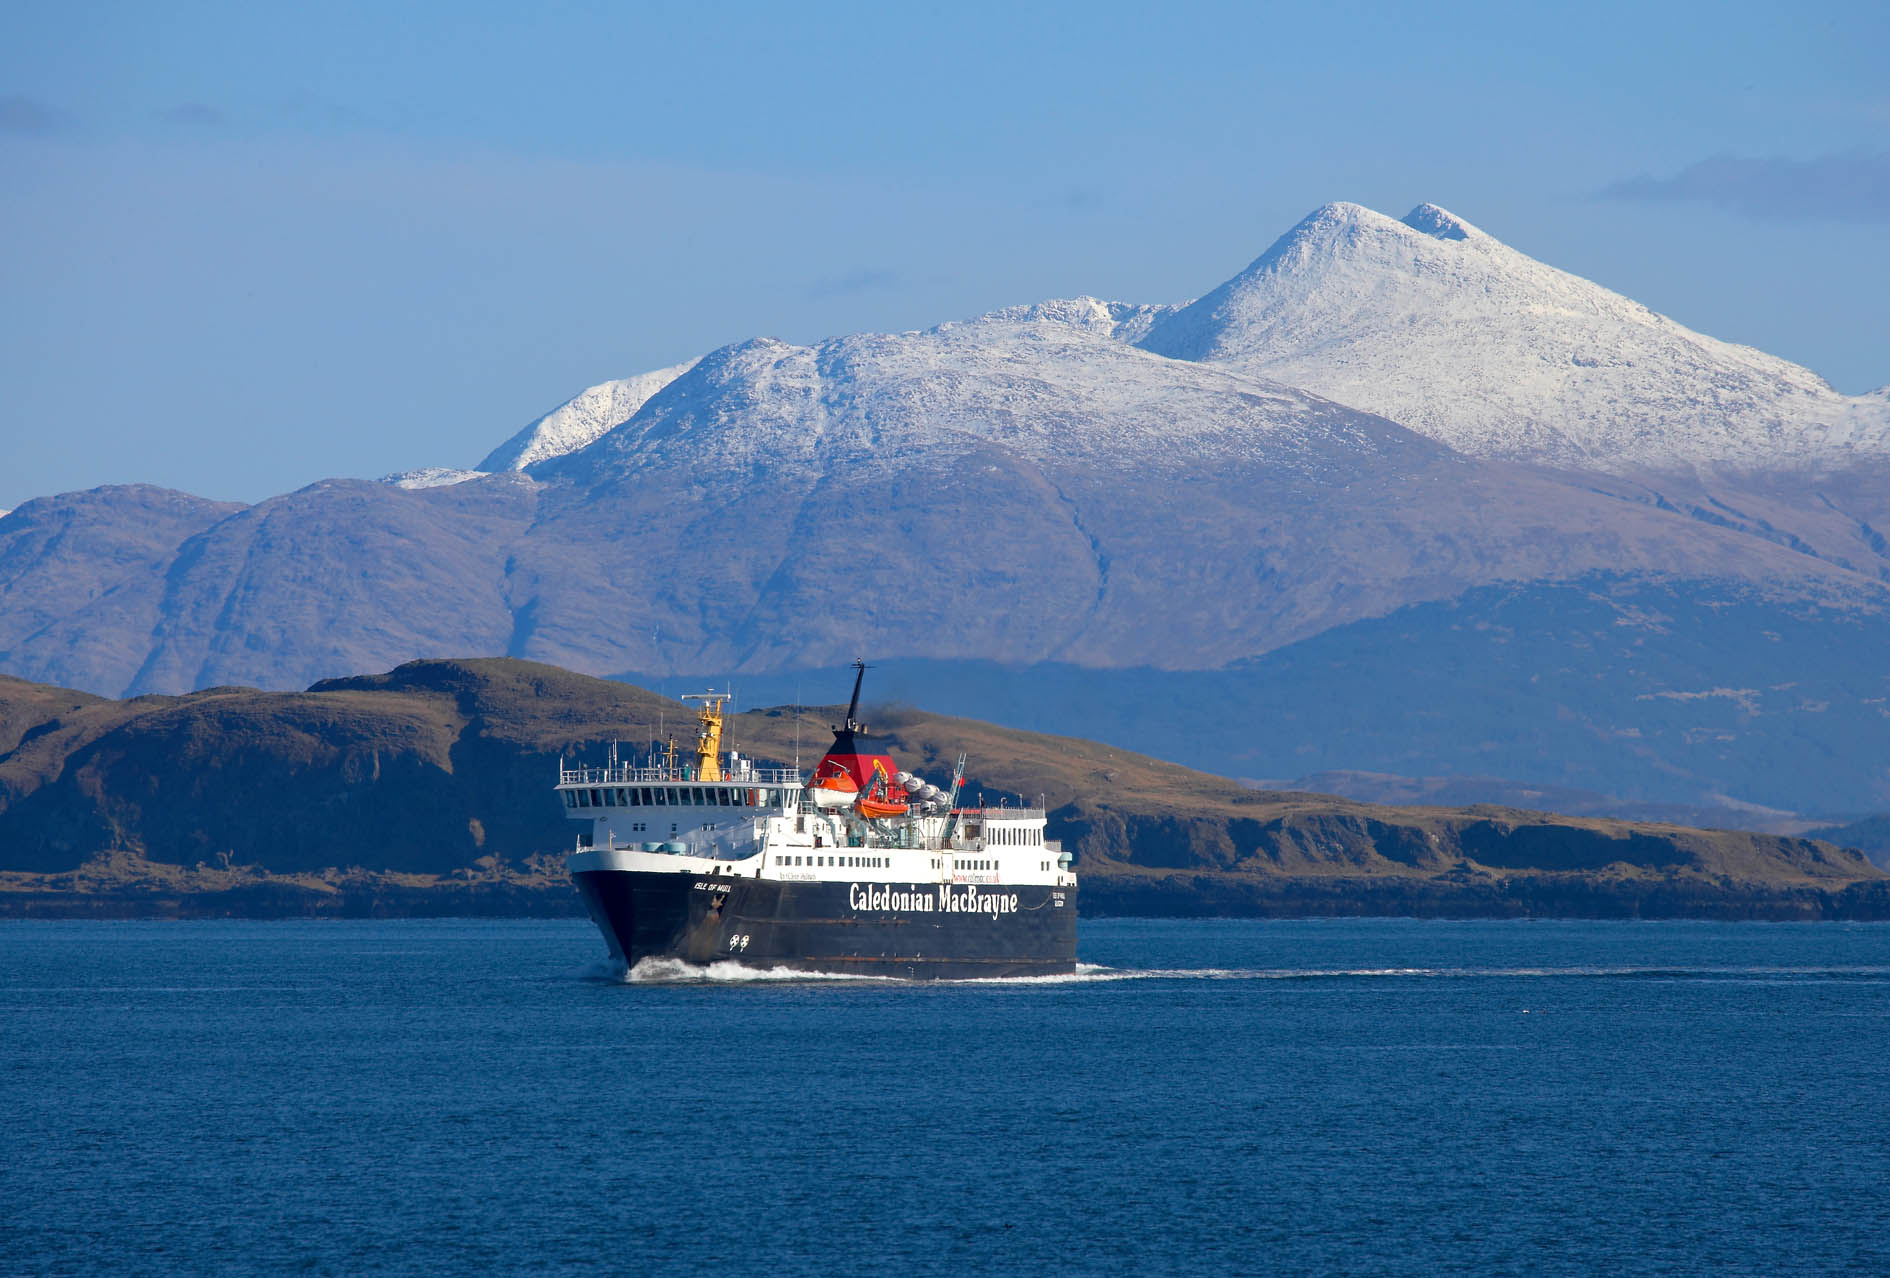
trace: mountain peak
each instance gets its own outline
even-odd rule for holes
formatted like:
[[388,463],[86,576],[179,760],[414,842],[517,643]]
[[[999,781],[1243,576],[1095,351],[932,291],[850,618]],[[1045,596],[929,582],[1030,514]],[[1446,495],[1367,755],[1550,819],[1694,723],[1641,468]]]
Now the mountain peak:
[[1532,259],[1437,205],[1421,204],[1397,221],[1354,204],[1334,203],[1317,208],[1238,275],[1184,307],[1156,317],[1139,345],[1169,358],[1217,363],[1389,418],[1461,452],[1597,469],[1762,468],[1803,463],[1806,458],[1890,453],[1890,418],[1880,397],[1839,397],[1813,373],[1773,357],[1697,334],[1604,287]]
[[1439,206],[1431,203],[1421,203],[1401,220],[1404,225],[1434,238],[1446,240],[1465,240],[1478,237],[1487,238],[1486,234],[1467,222]]
[[1403,231],[1399,223],[1383,214],[1358,204],[1347,202],[1332,202],[1315,209],[1275,242],[1259,261],[1264,261],[1277,255],[1282,249],[1310,241],[1323,241],[1338,238],[1352,238],[1365,234]]

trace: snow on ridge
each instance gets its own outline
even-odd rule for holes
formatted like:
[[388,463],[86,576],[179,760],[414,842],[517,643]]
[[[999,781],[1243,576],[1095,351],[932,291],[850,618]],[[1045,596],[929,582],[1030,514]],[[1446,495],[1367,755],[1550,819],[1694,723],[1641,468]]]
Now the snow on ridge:
[[644,403],[696,366],[698,359],[593,386],[527,425],[480,462],[479,471],[523,470],[532,465],[582,449],[635,415]]
[[1054,299],[1036,303],[1002,308],[968,320],[941,325],[937,331],[967,325],[1054,323],[1132,343],[1139,341],[1157,319],[1177,309],[1174,305],[1149,305],[1106,301],[1087,295],[1068,299]]
[[767,338],[736,344],[709,354],[669,392],[586,449],[552,463],[548,470],[593,480],[682,465],[695,476],[725,475],[745,484],[754,474],[909,473],[916,466],[954,467],[991,451],[1036,465],[1075,463],[1102,473],[1188,473],[1204,465],[1245,466],[1263,459],[1280,476],[1374,469],[1396,458],[1437,457],[1446,451],[1397,425],[1227,367],[1167,360],[1110,335],[1107,303],[1023,309],[919,332],[851,335],[803,347]]
[[409,490],[449,486],[484,477],[491,472],[480,470],[471,470],[443,467],[423,467],[380,477],[378,482]]

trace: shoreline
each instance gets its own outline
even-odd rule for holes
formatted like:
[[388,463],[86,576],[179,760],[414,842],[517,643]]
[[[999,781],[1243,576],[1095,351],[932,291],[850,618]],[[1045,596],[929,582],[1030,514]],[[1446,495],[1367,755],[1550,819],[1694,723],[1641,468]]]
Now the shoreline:
[[[1420,877],[1270,877],[1180,873],[1156,876],[1094,873],[1084,881],[1079,908],[1085,918],[1299,918],[1572,919],[1843,922],[1890,921],[1890,881],[1868,880],[1828,884],[1727,883],[1695,878],[1641,878],[1546,874],[1454,880]],[[268,878],[194,890],[171,883],[125,883],[80,890],[23,884],[16,880],[0,888],[0,919],[199,920],[205,919],[584,918],[582,903],[568,882],[543,877],[393,883],[375,875],[337,882]]]

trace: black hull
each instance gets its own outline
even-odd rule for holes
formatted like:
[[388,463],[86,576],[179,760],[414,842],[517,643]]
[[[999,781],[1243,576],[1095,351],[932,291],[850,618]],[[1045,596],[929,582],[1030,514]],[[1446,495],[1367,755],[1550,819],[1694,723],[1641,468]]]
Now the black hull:
[[615,957],[630,966],[646,958],[668,958],[698,965],[729,961],[753,969],[873,975],[923,980],[1059,975],[1075,971],[1076,889],[1038,885],[967,885],[802,882],[665,872],[593,870],[574,873],[574,882]]

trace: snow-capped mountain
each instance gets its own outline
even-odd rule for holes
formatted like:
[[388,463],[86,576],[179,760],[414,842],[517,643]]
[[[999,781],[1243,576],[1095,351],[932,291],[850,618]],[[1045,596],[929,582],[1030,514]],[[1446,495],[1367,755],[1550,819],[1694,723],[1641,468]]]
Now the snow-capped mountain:
[[[859,335],[803,347],[765,338],[714,351],[635,416],[585,449],[531,468],[534,478],[587,495],[574,518],[546,511],[535,530],[567,558],[533,571],[540,615],[583,616],[632,570],[605,559],[571,571],[570,548],[603,535],[635,547],[636,573],[658,635],[609,626],[623,667],[753,670],[844,661],[849,650],[917,644],[929,657],[973,651],[1017,663],[1056,659],[1098,664],[1222,663],[1420,599],[1446,598],[1473,584],[1622,570],[1736,578],[1788,591],[1872,589],[1842,557],[1871,558],[1856,523],[1833,506],[1789,525],[1812,558],[1726,516],[1689,518],[1708,499],[1694,488],[1592,480],[1463,454],[1389,421],[1217,363],[1165,359],[1118,339],[1115,327],[1134,317],[1097,302],[1007,311],[918,333]],[[1196,617],[1184,641],[1165,619]],[[1751,523],[1778,513],[1753,499]],[[968,611],[954,602],[971,596],[990,606]],[[712,589],[695,564],[715,564]]]
[[[1880,656],[1859,627],[1890,628],[1890,453],[1882,448],[1890,392],[1846,399],[1795,365],[1699,336],[1599,287],[1531,261],[1443,211],[1423,206],[1402,223],[1341,204],[1320,210],[1222,288],[1187,306],[1142,306],[1080,298],[1012,308],[921,332],[855,335],[803,346],[763,338],[729,345],[687,365],[593,387],[516,435],[472,471],[421,470],[376,483],[331,480],[243,509],[145,488],[106,489],[25,503],[0,525],[0,670],[113,694],[243,682],[281,688],[427,656],[505,652],[591,672],[763,673],[834,665],[852,658],[1142,671],[1150,681],[1209,673],[1251,691],[1270,677],[1252,662],[1320,642],[1311,680],[1386,668],[1384,709],[1420,747],[1453,724],[1453,698],[1482,707],[1472,752],[1508,750],[1503,703],[1461,659],[1463,636],[1529,635],[1513,693],[1559,669],[1564,710],[1601,752],[1638,749],[1657,709],[1675,746],[1646,765],[1707,777],[1748,730],[1849,750],[1880,704],[1855,691],[1844,739],[1818,737],[1838,708],[1810,692],[1758,728],[1700,718],[1723,698],[1787,697],[1805,662],[1842,650],[1874,697]],[[1649,665],[1637,637],[1666,635],[1685,617],[1687,641]],[[1399,709],[1407,665],[1445,681]],[[1588,639],[1555,646],[1568,607],[1588,610]],[[1340,767],[1345,724],[1310,719],[1293,730],[1326,736]],[[1534,756],[1559,768],[1566,741]],[[1163,713],[1130,697],[1119,713]]]
[[524,469],[534,464],[584,448],[609,430],[628,420],[653,396],[695,365],[693,360],[676,365],[592,386],[522,429],[486,456],[474,469],[478,472]]
[[1808,370],[1760,351],[1708,338],[1592,282],[1539,263],[1439,207],[1423,204],[1399,221],[1353,204],[1324,205],[1279,239],[1244,271],[1196,301],[1155,319],[1141,345],[1169,357],[1225,364],[1383,415],[1463,452],[1600,470],[1827,466],[1890,455],[1890,403],[1880,396],[1845,397]]
[[[1172,360],[1218,365],[1383,416],[1465,454],[1607,472],[1825,469],[1890,458],[1890,387],[1855,397],[1841,395],[1811,371],[1760,351],[1707,337],[1601,286],[1533,260],[1444,209],[1425,203],[1399,221],[1354,204],[1334,203],[1315,210],[1239,274],[1190,304],[1142,305],[1080,297],[1007,308],[970,322],[988,334],[1006,325],[1054,325],[1132,345]],[[477,470],[524,469],[582,450],[633,415],[694,365],[686,364],[591,388],[523,430],[481,462]]]

